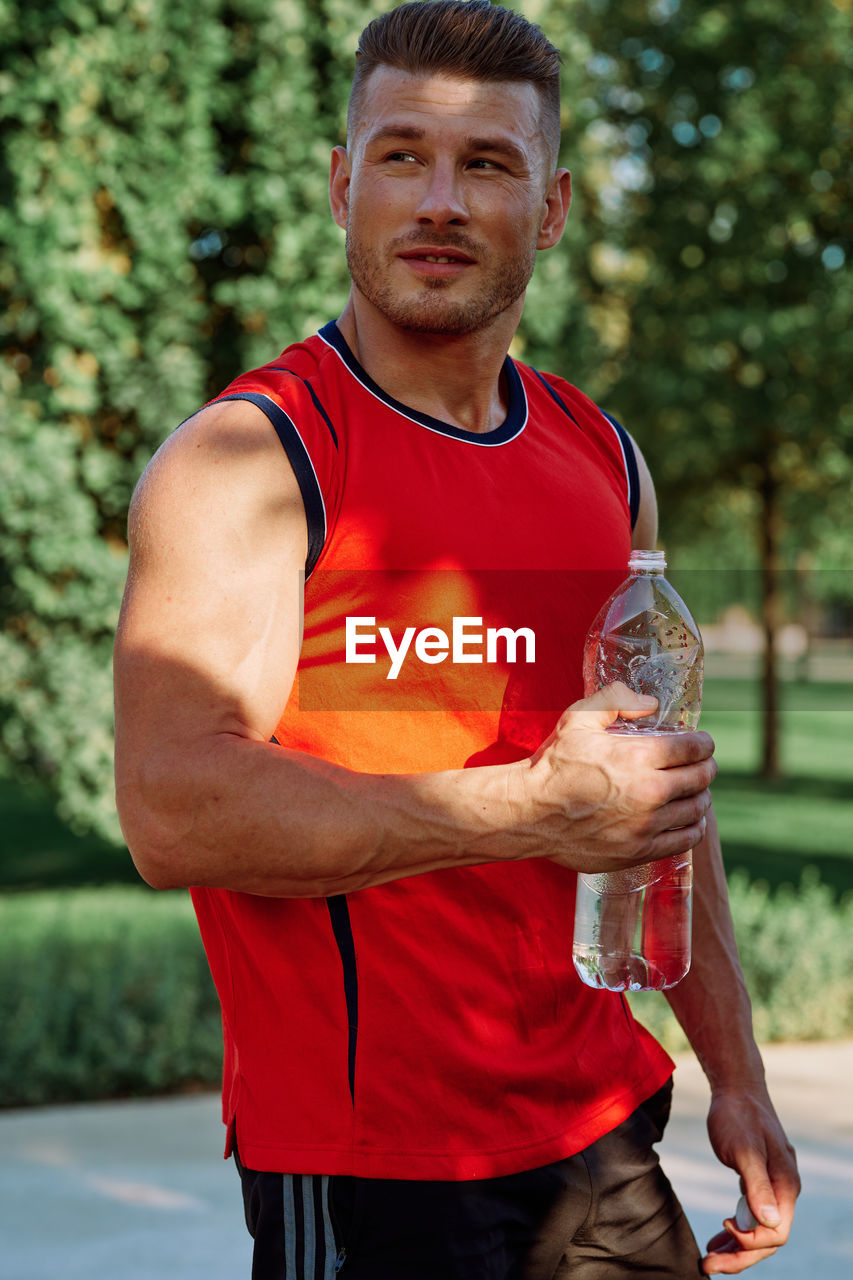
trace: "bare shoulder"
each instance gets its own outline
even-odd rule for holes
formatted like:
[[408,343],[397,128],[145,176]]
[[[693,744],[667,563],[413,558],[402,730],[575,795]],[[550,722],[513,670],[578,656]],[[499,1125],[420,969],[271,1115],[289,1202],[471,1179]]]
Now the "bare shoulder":
[[267,417],[251,403],[235,401],[208,406],[179,427],[155,455],[138,484],[129,515],[130,566],[116,642],[116,663],[119,676],[144,662],[158,665],[157,687],[172,691],[165,664],[184,670],[190,665],[216,683],[221,696],[247,700],[246,685],[263,694],[263,707],[284,705],[300,640],[301,586],[307,550],[307,528],[301,493],[286,455]]
[[298,486],[286,456],[266,415],[250,401],[229,401],[210,404],[178,427],[157,451],[137,485],[130,507],[129,528],[132,549],[144,550],[146,531],[150,525],[179,526],[202,522],[209,526],[237,517],[262,522],[289,514],[298,520],[302,507]]

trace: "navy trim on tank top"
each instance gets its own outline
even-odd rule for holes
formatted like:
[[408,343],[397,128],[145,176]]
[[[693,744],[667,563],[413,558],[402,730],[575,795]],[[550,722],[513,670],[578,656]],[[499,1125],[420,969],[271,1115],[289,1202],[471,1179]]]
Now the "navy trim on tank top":
[[323,419],[331,435],[336,449],[340,448],[338,438],[332,422],[328,414],[310,383],[290,369],[283,366],[265,366],[266,371],[277,371],[289,374],[302,382],[309,394],[318,412]]
[[310,576],[323,549],[326,533],[326,521],[325,506],[320,485],[309,454],[294,423],[277,403],[263,393],[239,392],[219,397],[216,402],[231,400],[243,400],[251,402],[265,414],[276,432],[288,458],[299,486],[305,511],[308,533],[308,548],[305,566],[306,578]]
[[531,367],[532,371],[536,376],[548,392],[554,401],[580,430],[580,425],[564,401],[553,387],[541,373],[540,371]]
[[427,429],[464,442],[484,447],[500,446],[514,439],[525,427],[528,415],[526,393],[519,373],[511,359],[507,356],[503,365],[508,401],[507,413],[503,423],[492,431],[481,433],[467,431],[415,410],[390,396],[373,380],[356,359],[334,320],[319,329],[319,336],[336,352],[353,376],[372,394],[396,412]]
[[325,898],[335,939],[341,959],[348,1028],[348,1079],[351,1098],[354,1106],[355,1073],[358,1029],[358,978],[355,947],[347,896],[342,894]]
[[[355,1101],[354,1096],[358,1027],[358,978],[355,947],[347,896],[341,894],[325,898],[335,940],[341,960],[348,1029],[347,1054],[348,1082],[353,1106]],[[271,744],[280,745],[274,734],[269,740]]]
[[616,431],[622,446],[628,482],[629,494],[629,506],[631,518],[631,528],[634,529],[638,518],[640,502],[640,490],[639,475],[634,444],[628,432],[621,423],[605,411],[601,411]]

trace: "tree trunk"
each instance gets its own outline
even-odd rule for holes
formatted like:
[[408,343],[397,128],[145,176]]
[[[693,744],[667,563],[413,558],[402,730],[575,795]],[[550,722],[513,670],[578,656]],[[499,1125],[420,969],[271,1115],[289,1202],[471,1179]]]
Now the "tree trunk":
[[778,502],[778,487],[768,463],[761,485],[762,508],[761,545],[761,611],[764,642],[762,680],[762,735],[761,774],[769,780],[782,776],[779,745],[780,729],[779,684],[777,665],[776,637],[781,619],[780,573],[779,568],[779,541],[781,518]]

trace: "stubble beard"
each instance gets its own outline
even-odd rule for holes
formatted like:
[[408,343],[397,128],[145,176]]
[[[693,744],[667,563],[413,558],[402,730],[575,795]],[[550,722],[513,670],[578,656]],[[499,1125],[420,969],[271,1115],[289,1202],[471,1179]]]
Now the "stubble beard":
[[[450,289],[457,281],[445,278],[422,278],[417,282],[420,286],[415,296],[402,296],[386,278],[379,254],[365,247],[349,228],[346,240],[347,263],[354,285],[390,323],[406,331],[437,336],[467,336],[485,328],[523,295],[531,277],[535,260],[535,249],[525,259],[519,254],[494,272],[477,295],[460,300],[450,297]],[[447,246],[466,250],[466,242],[446,241]],[[410,240],[405,247],[417,247]],[[436,244],[434,235],[429,244]],[[478,262],[483,256],[477,253]]]

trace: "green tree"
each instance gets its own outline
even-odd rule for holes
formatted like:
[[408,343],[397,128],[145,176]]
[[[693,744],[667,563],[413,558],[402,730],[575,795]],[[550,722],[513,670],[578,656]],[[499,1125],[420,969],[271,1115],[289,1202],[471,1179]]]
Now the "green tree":
[[[329,216],[326,189],[329,146],[345,139],[345,105],[358,31],[387,5],[381,0],[115,0],[0,0],[0,134],[5,202],[0,214],[0,282],[9,301],[2,318],[0,549],[0,740],[14,769],[48,778],[68,819],[119,840],[112,799],[110,647],[126,565],[125,514],[135,479],[165,435],[241,370],[262,362],[339,311],[348,289],[341,233]],[[533,290],[539,301],[518,347],[547,363],[560,328],[555,321],[555,298],[566,312],[573,294],[570,253],[545,262]],[[588,43],[571,23],[571,7],[532,0],[524,7],[568,49],[566,122],[571,135]],[[572,232],[575,250],[584,238],[582,222]],[[572,335],[579,346],[585,330],[579,321]]]
[[10,198],[0,214],[0,273],[9,302],[3,319],[3,413],[2,578],[0,582],[3,746],[16,765],[49,776],[67,816],[116,834],[110,797],[110,646],[124,566],[124,525],[131,478],[172,421],[199,401],[204,383],[204,364],[195,339],[203,317],[183,225],[202,195],[212,142],[204,121],[204,92],[225,58],[224,33],[202,20],[196,27],[186,7],[59,2],[37,6],[7,2],[0,6],[0,108],[5,188]]
[[15,768],[49,777],[65,817],[118,839],[112,800],[110,650],[126,562],[125,518],[133,483],[169,430],[245,368],[264,360],[335,312],[346,294],[340,234],[328,215],[324,184],[329,144],[343,138],[345,96],[356,32],[382,5],[348,0],[232,0],[0,0],[0,134],[4,204],[0,214],[0,284],[8,301],[2,318],[0,492],[0,732],[5,756]]
[[596,52],[589,65],[596,120],[591,129],[600,144],[597,162],[578,176],[585,210],[596,226],[596,243],[587,265],[585,295],[601,312],[602,360],[594,374],[600,395],[638,436],[658,482],[666,537],[689,543],[714,520],[751,526],[761,576],[765,643],[763,772],[771,776],[779,771],[777,689],[773,636],[780,619],[780,566],[819,542],[826,508],[850,487],[853,434],[853,366],[848,355],[853,303],[851,279],[851,136],[853,132],[853,47],[848,0],[817,0],[801,9],[777,0],[588,0],[586,29]]
[[[0,735],[7,760],[50,779],[66,816],[117,838],[111,794],[110,645],[126,563],[125,518],[132,485],[153,451],[173,426],[231,380],[336,313],[347,290],[341,233],[328,215],[325,187],[329,144],[343,140],[345,101],[357,33],[385,0],[44,0],[0,0],[0,135],[5,202],[0,212],[0,282],[8,301],[2,317],[0,496]],[[564,159],[575,170],[577,199],[565,244],[539,262],[516,350],[526,359],[562,372],[618,412],[639,437],[658,475],[668,532],[696,524],[696,493],[721,505],[732,482],[747,514],[761,502],[770,475],[775,528],[798,495],[805,522],[846,471],[841,429],[850,432],[849,375],[841,353],[849,312],[844,214],[850,179],[842,159],[851,121],[842,0],[823,0],[794,18],[775,0],[706,6],[691,0],[526,0],[522,7],[565,52]]]

